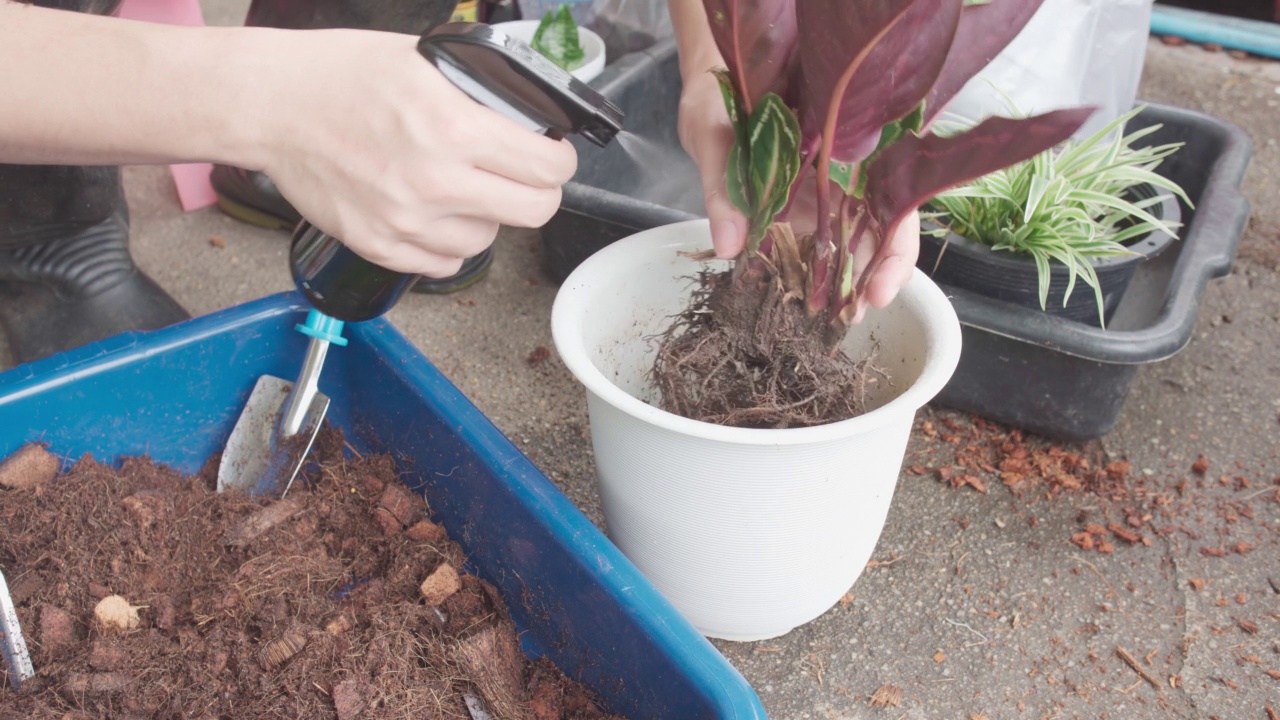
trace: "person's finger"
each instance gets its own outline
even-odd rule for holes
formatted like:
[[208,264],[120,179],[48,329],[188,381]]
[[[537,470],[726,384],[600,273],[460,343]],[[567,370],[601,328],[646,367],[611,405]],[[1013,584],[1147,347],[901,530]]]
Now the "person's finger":
[[721,189],[717,188],[707,192],[704,198],[711,229],[713,247],[718,258],[729,259],[739,256],[745,246],[748,229],[748,222],[745,216],[733,206]]
[[352,249],[374,264],[398,272],[426,275],[432,277],[446,277],[457,271],[462,259],[481,253],[492,243],[499,229],[498,223],[483,219],[459,216],[432,219],[428,227],[392,228],[390,236],[377,239],[354,240],[350,244]]
[[890,256],[883,261],[868,285],[864,297],[865,301],[875,308],[883,308],[888,306],[910,279],[914,265],[901,256]]
[[479,218],[517,227],[537,228],[545,224],[559,208],[562,195],[560,187],[543,188],[527,185],[490,172],[478,171],[461,173],[440,182],[448,188],[439,188],[434,197],[456,197],[455,211],[461,215]]
[[726,123],[704,123],[695,131],[696,137],[691,139],[691,155],[699,169],[704,195],[704,202],[711,229],[713,247],[719,258],[732,258],[737,256],[745,246],[748,227],[747,217],[733,205],[728,196],[726,171],[730,150],[734,141],[733,129]]
[[572,179],[577,167],[577,154],[573,145],[566,140],[554,140],[534,133],[492,111],[486,110],[477,116],[479,127],[475,128],[482,138],[473,150],[475,166],[519,183],[539,188],[557,188]]
[[456,274],[462,266],[463,258],[430,251],[415,243],[407,240],[393,241],[386,248],[365,258],[389,270],[434,278],[444,278]]
[[918,212],[913,212],[900,223],[894,235],[888,241],[887,255],[875,270],[865,292],[864,299],[872,306],[878,308],[887,307],[910,279],[918,256],[920,227]]

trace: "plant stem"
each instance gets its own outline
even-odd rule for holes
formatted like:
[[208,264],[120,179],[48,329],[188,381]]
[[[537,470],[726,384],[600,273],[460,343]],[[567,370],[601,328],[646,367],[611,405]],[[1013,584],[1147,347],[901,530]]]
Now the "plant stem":
[[912,5],[908,2],[886,26],[876,33],[853,59],[838,80],[833,90],[821,138],[817,169],[819,174],[819,203],[827,190],[829,178],[829,169],[840,108],[845,93],[854,76],[871,52],[879,43],[906,15]]
[[[838,80],[833,90],[821,138],[817,162],[818,183],[817,192],[817,222],[811,285],[808,303],[811,312],[827,307],[833,276],[831,265],[834,254],[831,250],[832,224],[830,214],[830,164],[833,151],[840,108],[844,95],[853,78],[871,52],[879,43],[906,15],[913,5],[908,2],[886,26],[876,33],[852,60]],[[856,186],[856,176],[850,186]]]

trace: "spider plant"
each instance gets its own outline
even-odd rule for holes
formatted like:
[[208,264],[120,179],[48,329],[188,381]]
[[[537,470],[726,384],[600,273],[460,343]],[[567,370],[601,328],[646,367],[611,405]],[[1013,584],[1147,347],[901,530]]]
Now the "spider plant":
[[1190,207],[1191,201],[1176,183],[1154,172],[1161,162],[1178,150],[1183,142],[1134,148],[1135,143],[1160,129],[1156,124],[1125,135],[1124,126],[1144,109],[1140,107],[1120,117],[1085,140],[1067,140],[1060,148],[1046,150],[1031,158],[939,194],[930,203],[923,217],[940,227],[928,232],[943,238],[950,232],[986,244],[994,250],[1027,254],[1036,263],[1041,310],[1046,310],[1053,262],[1067,268],[1068,281],[1063,300],[1065,306],[1078,278],[1093,289],[1101,322],[1105,322],[1102,292],[1091,259],[1136,254],[1125,245],[1158,230],[1176,238],[1175,223],[1165,222],[1150,211],[1169,197],[1166,193],[1142,200],[1131,200],[1130,189],[1145,183],[1178,196]]

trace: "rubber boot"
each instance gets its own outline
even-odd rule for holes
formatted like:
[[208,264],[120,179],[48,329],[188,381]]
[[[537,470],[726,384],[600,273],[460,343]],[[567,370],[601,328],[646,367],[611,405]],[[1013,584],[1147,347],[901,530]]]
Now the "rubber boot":
[[185,310],[134,264],[128,246],[129,226],[128,215],[120,184],[118,167],[92,168],[0,165],[0,290],[0,320],[15,362],[28,362],[130,330],[147,330],[163,327],[189,318]]
[[[449,20],[458,0],[253,0],[245,21],[246,26],[300,29],[350,28],[398,32],[419,35]],[[291,230],[302,220],[300,215],[265,174],[224,165],[215,165],[209,180],[217,196],[217,205],[223,212],[242,221],[266,228]],[[466,259],[457,274],[443,279],[421,278],[412,289],[417,292],[440,294],[454,292],[470,286],[483,279],[492,263],[493,251],[492,246],[479,255]]]

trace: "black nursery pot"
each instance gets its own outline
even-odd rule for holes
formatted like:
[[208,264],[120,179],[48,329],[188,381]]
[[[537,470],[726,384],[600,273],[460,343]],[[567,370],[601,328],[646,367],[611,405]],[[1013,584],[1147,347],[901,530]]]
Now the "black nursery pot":
[[[922,234],[917,266],[937,282],[959,288],[1000,301],[1040,310],[1038,271],[1035,262],[1027,255],[1005,250],[994,250],[985,243],[951,233],[945,238]],[[1157,256],[1175,242],[1175,238],[1167,233],[1156,231],[1125,244],[1135,254],[1096,258],[1090,261],[1097,275],[1104,302],[1104,314],[1108,325],[1140,264]],[[1044,311],[1051,315],[1095,326],[1101,326],[1093,289],[1078,277],[1069,297],[1064,301],[1069,283],[1069,272],[1061,263],[1052,262],[1048,296]],[[1169,196],[1150,210],[1152,215],[1176,227],[1182,215],[1176,198]],[[1130,200],[1153,198],[1159,193],[1155,187],[1145,183],[1129,190]]]

